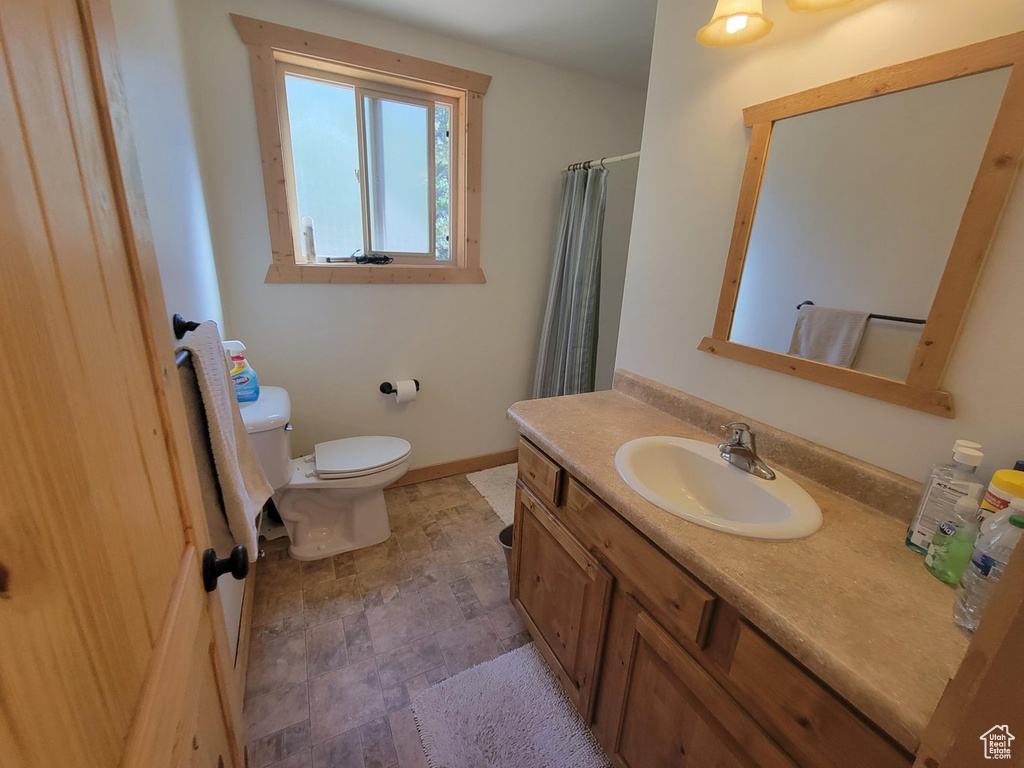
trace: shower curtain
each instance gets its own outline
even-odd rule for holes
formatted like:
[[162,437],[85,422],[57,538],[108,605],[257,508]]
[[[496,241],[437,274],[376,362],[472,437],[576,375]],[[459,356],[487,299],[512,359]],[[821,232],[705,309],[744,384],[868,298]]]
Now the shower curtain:
[[600,282],[601,248],[607,189],[607,170],[603,168],[568,170],[563,177],[560,213],[552,273],[537,365],[533,396],[538,398],[594,391]]

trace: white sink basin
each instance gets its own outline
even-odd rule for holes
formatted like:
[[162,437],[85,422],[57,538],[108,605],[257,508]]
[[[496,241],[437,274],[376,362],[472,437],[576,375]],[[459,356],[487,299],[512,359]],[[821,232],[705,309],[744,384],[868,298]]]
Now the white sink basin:
[[800,486],[774,468],[778,477],[773,480],[761,479],[729,464],[720,455],[716,446],[696,440],[674,437],[645,437],[621,445],[615,456],[616,470],[633,491],[665,511],[702,526],[750,538],[779,541],[792,540],[810,536],[820,528],[822,521],[820,508]]

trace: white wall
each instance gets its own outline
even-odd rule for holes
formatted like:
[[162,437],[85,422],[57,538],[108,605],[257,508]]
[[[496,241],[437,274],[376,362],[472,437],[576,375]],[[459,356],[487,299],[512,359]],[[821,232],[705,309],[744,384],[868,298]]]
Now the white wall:
[[124,82],[168,316],[176,312],[191,320],[211,319],[223,322],[220,297],[187,92],[178,15],[173,0],[111,0]]
[[945,387],[954,395],[958,418],[943,419],[699,352],[695,346],[712,329],[749,136],[740,112],[746,106],[874,69],[1024,29],[1024,4],[1014,0],[967,3],[957,0],[892,0],[856,3],[845,10],[808,16],[791,14],[779,0],[764,4],[766,13],[776,21],[775,31],[762,42],[738,49],[706,49],[693,42],[694,32],[706,22],[713,3],[660,0],[618,350],[618,365],[910,477],[921,477],[930,463],[947,458],[953,439],[963,437],[983,442],[988,472],[1024,457],[1024,361],[1020,336],[1024,323],[1024,185],[1017,184],[946,377]]
[[[181,0],[188,67],[193,93],[211,223],[229,333],[243,339],[262,383],[285,386],[293,397],[294,450],[309,451],[315,442],[356,434],[394,434],[412,441],[416,467],[515,447],[516,429],[506,420],[506,407],[530,393],[549,273],[561,168],[573,161],[635,150],[640,137],[644,96],[641,92],[424,32],[329,4],[298,0],[284,4],[270,0]],[[231,11],[487,73],[494,77],[484,107],[482,215],[482,267],[487,277],[486,285],[268,285],[262,282],[271,257],[246,49],[228,19]],[[422,391],[418,402],[400,406],[377,391],[382,380],[419,377]],[[615,190],[609,220],[628,221],[629,195]],[[610,188],[616,187],[618,171],[613,167]]]
[[[168,318],[176,312],[193,321],[211,319],[222,323],[222,311],[186,83],[178,13],[173,0],[111,0],[122,73]],[[245,582],[222,578],[219,591],[232,657],[236,651]],[[223,557],[233,544],[222,518],[214,514],[207,517],[212,543]]]

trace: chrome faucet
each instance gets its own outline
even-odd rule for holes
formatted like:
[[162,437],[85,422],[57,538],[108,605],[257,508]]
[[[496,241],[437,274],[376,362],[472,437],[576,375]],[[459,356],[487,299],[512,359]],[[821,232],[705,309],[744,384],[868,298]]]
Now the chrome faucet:
[[721,428],[723,432],[732,433],[731,441],[720,443],[718,448],[723,459],[744,471],[766,480],[775,480],[776,474],[757,455],[756,450],[755,433],[748,424],[741,422],[730,422]]

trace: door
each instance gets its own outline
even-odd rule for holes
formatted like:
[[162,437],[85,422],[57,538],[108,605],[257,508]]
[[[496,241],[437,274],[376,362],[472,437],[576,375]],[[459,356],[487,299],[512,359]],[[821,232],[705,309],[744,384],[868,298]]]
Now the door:
[[158,768],[162,766],[242,767],[240,719],[219,643],[224,627],[211,620],[211,604],[201,584],[199,560],[207,539],[184,423],[170,339],[134,167],[117,68],[112,23],[104,0],[4,0],[0,5],[0,281],[0,417],[4,426],[0,443],[0,762],[7,768],[49,766]]
[[567,694],[588,723],[592,712],[598,665],[611,593],[612,578],[594,557],[588,553],[525,486],[520,483],[516,487],[515,534],[513,540],[513,575],[511,581],[511,599],[544,657],[560,679]]
[[793,763],[710,675],[631,599],[626,598],[636,619],[627,627],[624,637],[610,637],[609,644],[628,643],[630,648],[624,693],[619,700],[619,715],[612,753],[613,761],[621,768],[783,768],[796,768]]

